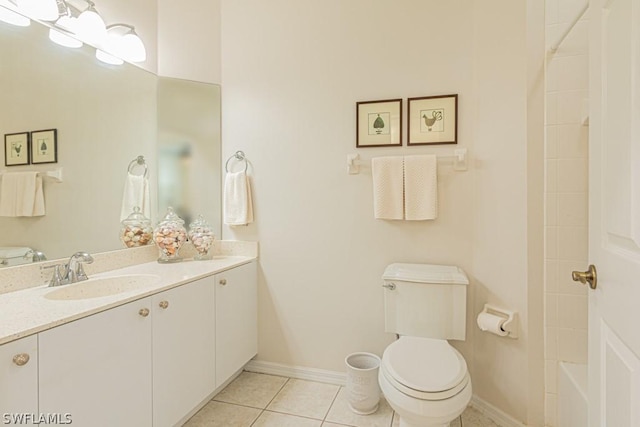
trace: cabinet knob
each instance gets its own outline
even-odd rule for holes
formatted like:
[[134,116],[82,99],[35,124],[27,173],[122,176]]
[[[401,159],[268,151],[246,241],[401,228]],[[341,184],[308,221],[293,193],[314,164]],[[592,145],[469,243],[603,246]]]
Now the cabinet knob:
[[225,286],[227,284],[227,280],[223,278],[224,279],[220,279],[219,284]]
[[164,309],[168,308],[169,304],[168,301],[161,301],[159,304],[159,306],[163,309]]
[[150,314],[149,309],[145,308],[143,308],[139,310],[139,315],[143,317],[146,317]]
[[18,354],[13,357],[13,362],[18,366],[23,366],[27,364],[30,359],[29,355],[25,353],[20,353],[22,354]]

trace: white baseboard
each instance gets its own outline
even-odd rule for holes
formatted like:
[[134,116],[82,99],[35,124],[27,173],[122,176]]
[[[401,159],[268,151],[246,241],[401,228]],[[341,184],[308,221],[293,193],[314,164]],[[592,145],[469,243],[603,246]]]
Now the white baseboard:
[[[243,369],[250,372],[274,375],[298,379],[308,380],[344,386],[346,381],[346,374],[338,372],[297,366],[293,366],[270,362],[251,360]],[[501,427],[525,427],[527,426],[494,406],[475,395],[473,395],[470,405],[498,424]]]
[[507,414],[474,394],[471,401],[470,406],[482,413],[487,417],[491,419],[501,427],[526,427],[526,425]]
[[346,382],[346,374],[338,372],[305,367],[293,366],[270,362],[252,360],[243,368],[247,371],[259,373],[275,375],[293,378],[320,382],[344,386]]

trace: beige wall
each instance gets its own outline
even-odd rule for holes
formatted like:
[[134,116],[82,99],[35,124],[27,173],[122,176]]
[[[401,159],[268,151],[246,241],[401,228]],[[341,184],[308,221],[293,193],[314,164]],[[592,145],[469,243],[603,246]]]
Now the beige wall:
[[[455,343],[469,363],[476,395],[521,421],[536,419],[528,405],[530,394],[543,391],[533,389],[522,368],[532,369],[528,315],[529,247],[543,235],[528,236],[527,92],[528,66],[525,3],[504,0],[473,3],[466,1],[309,1],[299,4],[286,1],[231,0],[222,2],[223,161],[236,150],[244,150],[252,164],[256,222],[248,227],[224,228],[223,237],[261,241],[259,360],[342,372],[344,356],[353,351],[370,351],[380,354],[394,336],[384,333],[381,274],[388,263],[402,261],[458,264],[470,275],[467,341]],[[375,156],[432,153],[450,156],[453,146],[355,149],[355,101],[459,93],[459,146],[471,150],[470,171],[457,173],[442,163],[439,173],[440,218],[432,222],[394,222],[373,219],[370,159]],[[522,317],[521,339],[511,340],[480,333],[474,319],[486,301],[519,311]],[[359,152],[364,167],[359,175],[346,174],[346,154]],[[541,158],[533,173],[541,174]],[[543,376],[541,368],[529,376]],[[532,308],[541,314],[541,305]]]
[[158,74],[162,76],[171,77],[210,83],[220,83],[220,0],[200,0],[185,2],[170,0],[156,0],[158,9],[157,21],[158,29]]
[[[546,196],[545,235],[546,240],[545,257],[545,334],[546,418],[547,425],[553,427],[557,425],[557,382],[558,362],[587,363],[587,329],[588,319],[587,288],[571,280],[571,270],[584,270],[587,265],[588,205],[588,127],[582,124],[583,114],[588,96],[588,21],[584,17],[572,31],[556,53],[549,55],[547,60],[546,115]],[[547,46],[553,44],[579,12],[583,3],[570,0],[547,0]]]

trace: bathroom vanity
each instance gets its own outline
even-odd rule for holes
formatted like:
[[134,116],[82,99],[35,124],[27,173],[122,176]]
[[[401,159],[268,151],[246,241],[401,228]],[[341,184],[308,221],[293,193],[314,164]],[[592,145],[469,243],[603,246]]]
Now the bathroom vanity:
[[[95,275],[88,281],[54,288],[41,286],[0,295],[0,399],[0,416],[26,413],[39,415],[58,414],[62,423],[68,418],[77,426],[171,426],[183,423],[229,381],[257,352],[257,285],[255,256],[221,256],[209,261],[162,265],[155,262],[144,263]],[[120,286],[123,281],[136,284],[133,290]]]

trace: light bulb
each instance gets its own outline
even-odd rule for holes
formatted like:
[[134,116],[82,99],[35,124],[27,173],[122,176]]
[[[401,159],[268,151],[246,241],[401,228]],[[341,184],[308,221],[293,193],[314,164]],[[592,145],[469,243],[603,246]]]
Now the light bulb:
[[133,62],[144,62],[146,59],[146,50],[144,45],[142,41],[138,35],[133,32],[122,36],[120,43],[122,51],[122,55],[118,55],[124,59]]
[[75,32],[80,38],[90,44],[97,45],[103,42],[106,37],[106,26],[104,21],[91,4],[88,9],[82,12],[77,19],[76,24]]

